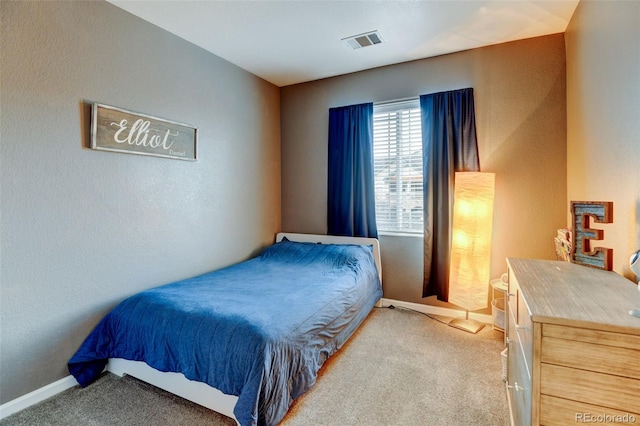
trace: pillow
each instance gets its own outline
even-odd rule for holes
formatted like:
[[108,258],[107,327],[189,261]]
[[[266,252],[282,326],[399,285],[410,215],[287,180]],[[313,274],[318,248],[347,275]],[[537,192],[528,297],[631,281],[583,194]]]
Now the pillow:
[[261,258],[288,261],[304,259],[309,262],[317,262],[330,263],[336,266],[352,265],[357,264],[366,259],[367,263],[373,262],[373,245],[345,244],[325,244],[309,242],[301,242],[291,241],[284,237],[281,241],[265,249],[260,256]]

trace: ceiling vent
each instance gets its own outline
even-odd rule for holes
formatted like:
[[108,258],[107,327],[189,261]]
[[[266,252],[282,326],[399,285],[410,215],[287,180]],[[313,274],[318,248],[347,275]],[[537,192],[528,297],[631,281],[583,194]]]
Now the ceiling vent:
[[382,38],[378,31],[369,32],[353,36],[342,39],[353,49],[357,49],[378,44],[382,43]]

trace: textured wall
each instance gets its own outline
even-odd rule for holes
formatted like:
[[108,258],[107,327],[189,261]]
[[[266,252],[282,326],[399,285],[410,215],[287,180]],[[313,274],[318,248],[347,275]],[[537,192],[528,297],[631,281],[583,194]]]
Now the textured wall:
[[604,2],[584,1],[579,4],[566,33],[567,67],[567,90],[568,200],[591,201],[614,201],[613,224],[593,226],[605,231],[604,240],[597,242],[597,246],[613,248],[613,266],[615,271],[636,281],[629,267],[629,256],[640,247],[640,2]]
[[[563,34],[549,36],[498,45],[286,87],[281,91],[282,144],[282,224],[285,231],[326,233],[327,156],[328,109],[342,105],[398,99],[458,88],[473,87],[475,92],[477,127],[482,170],[496,173],[496,194],[491,276],[497,277],[506,270],[505,257],[509,256],[551,259],[555,257],[553,242],[556,229],[566,224],[566,138],[565,55]],[[421,238],[381,236],[385,297],[419,303],[440,304],[432,298],[422,299],[422,242]]]
[[[0,392],[3,403],[68,375],[65,363],[105,311],[126,296],[143,289],[207,271],[245,259],[270,242],[280,227],[280,176],[279,89],[274,86],[106,2],[12,2],[0,1],[1,107],[1,313]],[[199,129],[198,162],[192,162],[89,150],[89,104],[94,101],[191,124]]]

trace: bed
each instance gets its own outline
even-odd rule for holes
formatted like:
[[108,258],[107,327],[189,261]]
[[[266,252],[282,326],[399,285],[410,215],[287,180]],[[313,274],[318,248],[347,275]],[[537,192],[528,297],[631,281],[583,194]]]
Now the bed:
[[128,374],[230,417],[243,426],[279,424],[293,401],[313,386],[320,368],[351,336],[382,297],[380,252],[377,239],[320,235],[279,233],[275,243],[250,260],[199,276],[144,291],[121,302],[99,322],[68,363],[69,370],[81,386],[87,386],[99,377],[105,368],[118,375]]

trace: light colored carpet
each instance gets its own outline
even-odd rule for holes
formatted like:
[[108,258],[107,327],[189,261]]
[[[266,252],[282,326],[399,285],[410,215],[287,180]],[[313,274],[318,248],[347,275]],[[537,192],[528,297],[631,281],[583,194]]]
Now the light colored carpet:
[[[281,426],[343,425],[382,425],[508,426],[508,411],[501,369],[502,334],[488,326],[475,335],[448,326],[422,314],[402,309],[375,309],[359,330],[340,352],[332,357],[321,371],[316,385],[295,403],[283,421]],[[86,389],[72,388],[50,399],[0,421],[3,426],[32,425],[96,425],[234,425],[232,420],[132,378],[107,374]]]
[[402,309],[376,309],[363,326],[341,351],[329,360],[322,371],[316,385],[294,404],[282,425],[289,426],[316,425],[468,425],[504,426],[509,423],[505,389],[502,381],[500,352],[503,348],[503,334],[487,326],[475,335],[448,326],[422,314]]
[[231,419],[133,378],[126,376],[122,378],[110,373],[106,373],[91,385],[82,390],[78,385],[49,399],[10,416],[0,422],[1,426],[82,426],[199,425],[207,426],[236,425],[235,421]]

